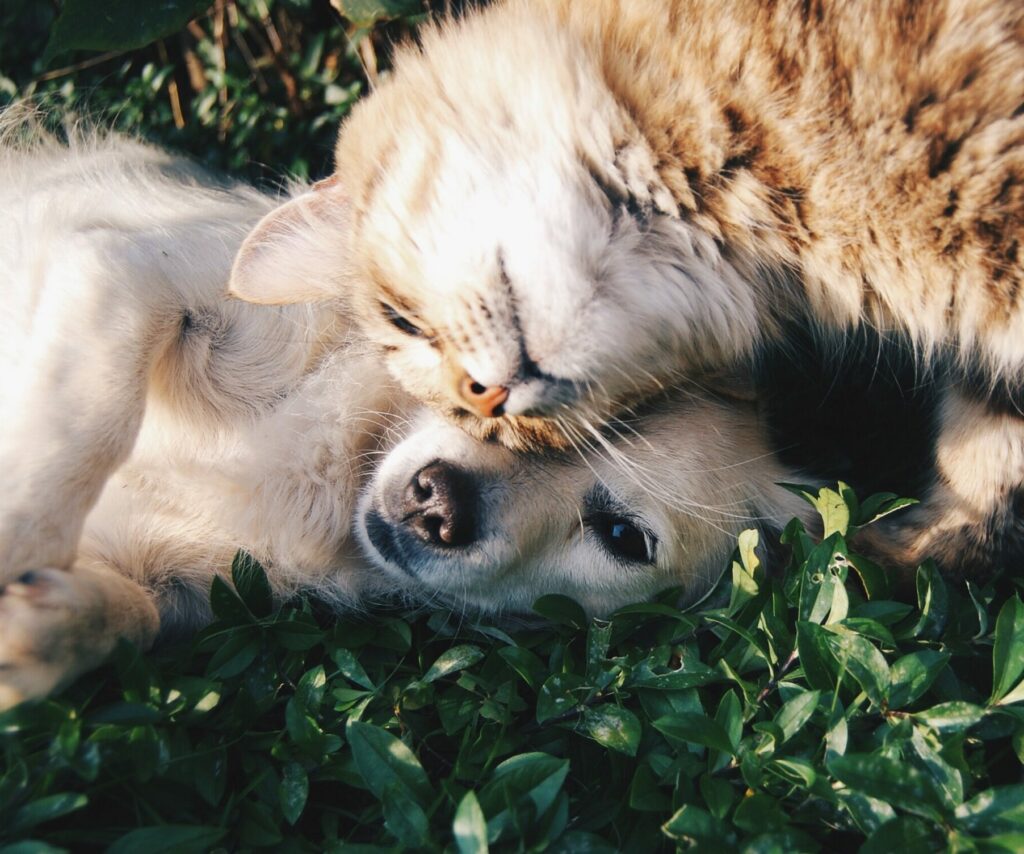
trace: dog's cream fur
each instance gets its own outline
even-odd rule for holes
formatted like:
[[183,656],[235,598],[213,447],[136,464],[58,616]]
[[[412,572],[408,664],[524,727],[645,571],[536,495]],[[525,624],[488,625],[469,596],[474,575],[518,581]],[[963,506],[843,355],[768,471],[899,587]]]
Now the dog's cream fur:
[[[234,254],[245,234],[275,201],[240,185],[218,185],[183,161],[129,140],[76,134],[68,147],[30,129],[9,113],[0,153],[0,420],[0,706],[43,695],[96,665],[122,636],[146,647],[160,631],[195,627],[208,619],[206,597],[213,574],[225,571],[235,550],[243,547],[265,564],[278,598],[305,591],[342,608],[393,591],[480,610],[521,610],[546,591],[570,593],[601,612],[679,582],[697,599],[723,566],[738,531],[760,520],[780,521],[800,508],[773,484],[786,476],[764,446],[753,405],[684,395],[635,427],[639,434],[606,450],[631,458],[626,474],[599,454],[573,459],[519,457],[476,441],[423,412],[411,404],[337,306],[272,308],[249,305],[222,296]],[[397,444],[370,485],[357,528],[430,459],[449,459],[481,480],[480,536],[466,549],[437,549],[423,543],[398,567],[380,556],[363,529],[368,563],[351,535],[358,492],[378,454]],[[659,540],[654,564],[612,561],[592,531],[593,490],[600,481],[623,518],[640,522]]]

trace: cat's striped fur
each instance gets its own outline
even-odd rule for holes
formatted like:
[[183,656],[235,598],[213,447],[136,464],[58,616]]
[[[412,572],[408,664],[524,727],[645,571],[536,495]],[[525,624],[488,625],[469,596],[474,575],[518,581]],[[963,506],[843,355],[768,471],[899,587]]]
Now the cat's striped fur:
[[[977,463],[941,482],[949,497],[982,496],[982,519],[1024,480],[1024,432],[1017,418],[1024,353],[1021,243],[1024,239],[1024,4],[1012,0],[510,0],[427,32],[419,46],[400,51],[393,76],[357,108],[339,135],[335,180],[266,219],[241,252],[232,287],[241,297],[268,302],[335,297],[350,305],[402,384],[476,434],[516,447],[580,443],[642,399],[683,376],[721,388],[720,372],[742,370],[793,319],[836,339],[863,323],[912,342],[923,369],[941,360],[979,405],[948,412],[944,436],[992,437],[971,453]],[[312,251],[330,261],[317,276],[292,276],[292,264]],[[995,414],[987,404],[996,397],[1010,405]]]

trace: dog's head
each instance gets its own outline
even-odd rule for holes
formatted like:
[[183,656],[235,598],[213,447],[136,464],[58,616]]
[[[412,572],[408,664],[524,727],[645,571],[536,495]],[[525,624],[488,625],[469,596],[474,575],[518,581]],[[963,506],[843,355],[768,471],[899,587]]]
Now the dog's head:
[[482,443],[429,414],[385,459],[362,496],[355,526],[366,553],[404,589],[425,600],[478,611],[525,613],[539,596],[555,592],[573,597],[591,613],[600,614],[679,585],[689,603],[706,595],[725,567],[739,531],[749,527],[775,528],[799,508],[774,483],[782,474],[762,445],[752,412],[737,412],[737,406],[697,399],[670,403],[654,414],[637,420],[618,436],[597,435],[581,441],[580,453],[514,454],[496,443]]

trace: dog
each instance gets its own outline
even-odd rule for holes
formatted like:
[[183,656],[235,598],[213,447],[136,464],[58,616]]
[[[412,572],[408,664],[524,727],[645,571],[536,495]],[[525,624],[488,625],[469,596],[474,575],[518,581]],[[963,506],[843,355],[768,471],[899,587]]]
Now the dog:
[[567,593],[595,615],[678,586],[684,603],[700,601],[720,576],[740,530],[758,526],[768,539],[794,515],[811,524],[811,508],[777,484],[802,477],[799,461],[776,452],[784,444],[757,398],[714,396],[688,386],[670,390],[612,431],[579,438],[574,452],[524,455],[472,438],[412,399],[391,380],[377,351],[334,305],[259,307],[223,297],[235,255],[247,233],[280,200],[240,184],[221,182],[181,159],[132,140],[77,130],[60,143],[16,110],[0,119],[0,286],[4,297],[0,317],[0,473],[0,708],[49,694],[100,663],[121,637],[147,648],[163,633],[191,631],[209,621],[208,585],[243,548],[264,565],[277,600],[307,592],[337,610],[357,608],[390,594],[473,612],[520,613],[543,593]]

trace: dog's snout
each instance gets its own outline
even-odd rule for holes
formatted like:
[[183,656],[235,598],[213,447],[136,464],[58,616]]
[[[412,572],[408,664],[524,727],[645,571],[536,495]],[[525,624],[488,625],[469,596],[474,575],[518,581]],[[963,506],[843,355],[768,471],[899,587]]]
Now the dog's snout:
[[445,548],[470,545],[476,538],[476,507],[478,495],[472,475],[442,461],[435,461],[423,467],[415,473],[406,488],[402,504],[403,523],[421,540],[428,545]]

